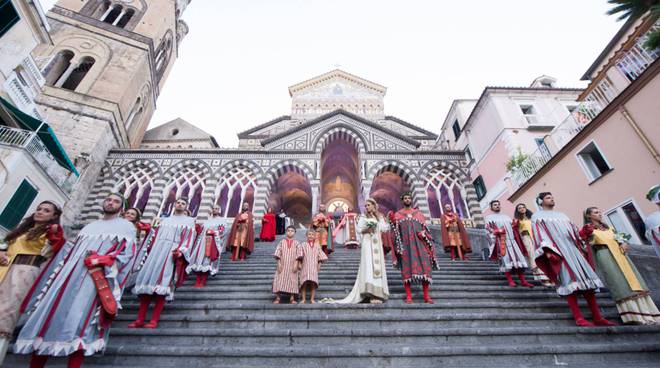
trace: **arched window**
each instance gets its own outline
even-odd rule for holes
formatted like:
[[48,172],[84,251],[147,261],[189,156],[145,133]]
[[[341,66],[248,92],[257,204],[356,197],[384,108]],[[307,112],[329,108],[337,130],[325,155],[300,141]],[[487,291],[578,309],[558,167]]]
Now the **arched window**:
[[124,8],[120,5],[116,4],[112,4],[109,8],[104,14],[104,15],[100,20],[106,23],[110,24],[114,24],[114,22],[118,20],[120,16],[120,14],[123,14],[123,10]]
[[[91,57],[87,56],[82,58],[77,67],[71,70],[71,65],[63,77],[70,71],[70,72],[66,79],[61,85],[62,88],[74,91],[78,86],[95,63],[95,59]],[[55,86],[60,86],[61,79]]]
[[205,186],[205,181],[201,173],[192,168],[185,168],[181,170],[165,188],[164,193],[164,200],[159,215],[170,215],[174,204],[177,198],[183,197],[188,198],[189,203],[188,208],[194,218],[197,214],[201,201],[202,194]]
[[125,27],[131,19],[135,13],[135,10],[131,9],[129,9],[125,11],[125,13],[121,17],[116,20],[114,24],[118,27],[121,28],[125,28]]
[[138,96],[130,113],[127,119],[126,120],[127,124],[126,125],[126,131],[129,132],[134,123],[140,120],[142,113],[144,109],[144,106],[142,102],[142,97]]
[[156,74],[159,79],[161,78],[168,64],[172,49],[172,33],[167,33],[161,43],[157,50],[155,58],[155,62]]
[[95,19],[97,19],[103,21],[103,20],[107,15],[110,11],[112,6],[111,2],[106,0],[106,1],[99,2],[97,6],[94,9],[93,7],[85,13],[86,12],[82,11],[83,14],[88,15]]
[[252,171],[248,168],[243,166],[239,166],[234,168],[223,176],[220,180],[215,193],[215,204],[220,206],[224,213],[224,217],[234,217],[238,214],[243,202],[248,203],[252,210],[254,202],[254,195],[256,188],[256,178]]
[[69,50],[61,50],[56,54],[45,69],[44,73],[46,76],[46,84],[51,85],[56,85],[59,80],[61,79],[64,74],[70,67],[71,61],[74,56],[73,52]]
[[153,182],[147,168],[132,169],[126,177],[122,178],[115,186],[114,192],[123,194],[127,201],[128,206],[137,208],[144,212],[147,203],[153,186]]
[[465,198],[465,193],[459,181],[448,170],[437,168],[431,171],[427,180],[427,197],[432,218],[438,218],[442,216],[444,204],[450,204],[454,210],[463,218],[471,218]]

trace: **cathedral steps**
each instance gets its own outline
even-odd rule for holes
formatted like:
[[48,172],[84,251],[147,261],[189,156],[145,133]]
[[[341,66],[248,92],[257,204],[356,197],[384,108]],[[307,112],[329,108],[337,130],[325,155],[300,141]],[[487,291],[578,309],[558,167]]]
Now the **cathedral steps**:
[[[248,261],[234,263],[223,260],[222,270],[202,290],[193,288],[194,278],[190,277],[175,295],[175,301],[165,307],[158,330],[127,329],[137,312],[137,297],[127,293],[122,303],[124,309],[115,322],[105,355],[87,359],[89,367],[189,366],[228,367],[285,366],[292,367],[346,367],[495,366],[518,367],[569,366],[594,367],[603,365],[649,367],[660,359],[660,326],[630,326],[579,328],[575,326],[565,303],[553,290],[538,285],[534,288],[510,288],[494,263],[475,259],[468,262],[452,262],[442,253],[439,271],[435,271],[431,294],[437,304],[421,304],[421,286],[413,287],[416,304],[406,306],[402,301],[404,293],[399,272],[387,265],[391,299],[383,305],[285,304],[273,305],[270,290],[275,267],[272,257],[274,244],[259,243]],[[352,288],[359,262],[359,251],[339,248],[322,267],[317,298],[343,298]],[[618,320],[616,309],[606,290],[598,294],[604,314],[614,320]],[[25,362],[24,358],[10,357],[9,362]],[[587,306],[582,304],[583,312],[589,317]]]

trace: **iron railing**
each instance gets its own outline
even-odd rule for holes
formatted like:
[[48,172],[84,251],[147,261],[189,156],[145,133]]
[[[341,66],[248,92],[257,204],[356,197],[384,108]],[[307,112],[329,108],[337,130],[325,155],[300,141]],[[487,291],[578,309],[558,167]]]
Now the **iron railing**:
[[77,176],[61,166],[55,159],[45,146],[35,132],[3,126],[0,126],[0,145],[14,147],[22,149],[28,153],[38,164],[44,171],[46,175],[52,179],[58,186],[63,191],[69,195],[71,189],[77,180]]
[[[545,141],[551,140],[555,153],[561,149],[587,125],[608,105],[617,97],[620,92],[606,76],[602,79],[571,113],[546,136]],[[631,82],[637,79],[643,72],[650,65],[660,56],[660,49],[648,50],[643,45],[652,31],[660,27],[660,19],[645,34],[639,37],[635,44],[620,57],[616,64],[617,69]],[[519,165],[510,172],[510,177],[514,192],[523,185],[541,169],[553,156],[546,144],[542,144]]]

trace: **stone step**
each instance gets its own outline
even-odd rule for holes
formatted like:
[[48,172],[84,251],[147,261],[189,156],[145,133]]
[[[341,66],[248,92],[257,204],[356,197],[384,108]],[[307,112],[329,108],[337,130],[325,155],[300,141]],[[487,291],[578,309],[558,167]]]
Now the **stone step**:
[[125,346],[142,345],[150,343],[162,346],[172,346],[184,340],[187,345],[204,346],[258,346],[262,347],[315,346],[338,346],[344,344],[363,346],[373,344],[381,346],[395,346],[404,344],[417,345],[487,345],[496,344],[504,340],[513,345],[577,343],[624,343],[631,340],[639,343],[657,342],[657,335],[660,331],[659,326],[631,326],[584,328],[573,326],[547,326],[541,327],[460,328],[428,329],[386,329],[380,330],[338,329],[296,329],[288,330],[276,329],[270,330],[226,329],[222,330],[205,328],[195,329],[187,328],[149,329],[139,329],[117,328],[111,332],[112,346]]
[[[275,270],[271,272],[247,272],[221,273],[209,278],[207,284],[210,285],[217,281],[233,281],[236,283],[246,280],[273,281]],[[433,273],[433,283],[437,284],[445,280],[446,282],[459,283],[464,280],[500,281],[506,283],[506,279],[503,275],[495,274],[480,275],[464,274],[455,274]],[[326,272],[322,270],[319,274],[319,280],[334,280],[355,281],[357,272]],[[402,283],[402,279],[400,274],[387,274],[388,283],[393,284]],[[189,283],[194,284],[196,277],[193,275],[188,275],[184,283]],[[526,279],[529,283],[535,283],[531,276]],[[517,278],[513,281],[520,282]]]
[[[405,317],[400,314],[382,314],[377,313],[362,315],[358,315],[351,313],[340,313],[309,315],[294,314],[280,315],[257,314],[249,315],[230,316],[221,312],[213,315],[192,315],[162,314],[158,328],[211,328],[224,329],[231,328],[264,329],[326,328],[335,329],[374,329],[393,328],[408,329],[431,328],[441,330],[445,328],[480,327],[543,326],[573,326],[574,322],[570,313],[566,312],[551,313],[547,312],[534,313],[528,312],[505,312],[488,314],[480,313],[445,313],[441,314],[417,313]],[[129,315],[120,314],[113,325],[117,328],[124,327],[136,317]],[[605,317],[617,321],[618,317],[617,312],[604,312]]]
[[[468,302],[464,301],[448,302],[443,301],[432,304],[418,304],[408,305],[400,301],[390,301],[388,306],[364,304],[354,305],[319,305],[301,306],[288,304],[288,300],[283,298],[281,304],[246,303],[244,304],[233,301],[225,302],[210,302],[206,300],[181,301],[171,304],[164,310],[163,314],[186,314],[195,315],[202,314],[206,315],[221,312],[226,315],[245,316],[252,314],[285,315],[293,313],[292,308],[296,308],[295,313],[299,315],[323,315],[331,317],[340,312],[349,312],[354,315],[361,315],[378,313],[380,315],[401,314],[427,313],[440,314],[444,313],[477,312],[488,314],[496,314],[503,310],[528,313],[547,312],[565,312],[567,307],[565,301],[522,301],[510,302],[480,301]],[[134,314],[138,307],[138,302],[123,302],[123,314]],[[603,310],[614,312],[615,304],[611,301],[603,301],[599,304]],[[582,309],[588,310],[586,303],[580,303]]]
[[[506,367],[583,366],[586,360],[594,367],[599,365],[637,367],[660,360],[660,342],[637,343],[633,341],[616,344],[600,343],[572,344],[527,344],[522,346],[504,343],[483,346],[465,345],[414,345],[404,344],[400,346],[356,345],[325,346],[321,349],[317,346],[269,347],[251,346],[192,346],[188,345],[168,346],[137,345],[108,347],[105,356],[88,358],[89,363],[115,367],[153,366],[166,367],[193,366],[198,367],[230,367],[275,366],[302,367],[395,367],[484,366],[485,361],[489,367]],[[9,367],[25,366],[26,358],[9,360]]]
[[[531,291],[525,294],[512,292],[501,292],[495,291],[478,293],[468,292],[464,293],[454,292],[445,292],[432,290],[430,294],[433,299],[439,302],[451,300],[452,301],[468,300],[517,301],[543,301],[562,300],[555,294],[550,294],[546,292],[537,292]],[[174,305],[177,301],[192,300],[221,301],[225,300],[230,301],[236,301],[243,300],[248,301],[255,300],[271,300],[275,297],[267,288],[266,290],[249,292],[233,292],[229,293],[215,292],[186,291],[176,292],[174,295],[175,300]],[[348,290],[342,291],[335,291],[319,290],[316,295],[316,298],[319,303],[323,298],[332,298],[336,300],[342,299],[348,294]],[[395,293],[390,295],[390,299],[385,305],[402,300],[404,295],[403,293]],[[417,300],[421,300],[422,294],[417,292],[412,295]],[[601,297],[601,301],[608,305],[607,298]],[[136,300],[127,296],[125,301]]]
[[[504,278],[495,278],[479,276],[459,279],[453,277],[439,276],[434,276],[432,288],[442,288],[446,284],[474,285],[491,286],[500,286],[505,285],[508,287]],[[269,277],[253,278],[243,278],[239,280],[229,280],[226,278],[209,278],[205,287],[215,287],[244,285],[245,286],[258,285],[262,286],[271,284],[273,280],[273,274]],[[324,285],[330,283],[334,284],[339,283],[343,285],[352,285],[355,280],[355,276],[351,277],[335,277],[331,275],[325,276],[324,274],[319,281]],[[192,287],[195,283],[195,277],[191,276],[186,280],[181,288],[186,287]],[[400,283],[400,279],[388,278],[388,284],[391,290],[398,283]],[[536,283],[532,280],[527,280],[531,283],[535,285],[535,288],[544,289],[540,284]],[[203,287],[200,291],[205,290]],[[555,290],[553,288],[548,290]]]

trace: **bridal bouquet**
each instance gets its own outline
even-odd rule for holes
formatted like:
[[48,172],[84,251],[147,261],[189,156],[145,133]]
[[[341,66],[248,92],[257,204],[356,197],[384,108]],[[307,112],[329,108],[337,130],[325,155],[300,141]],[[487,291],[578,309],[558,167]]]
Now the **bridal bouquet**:
[[378,224],[378,220],[376,219],[371,218],[367,218],[365,223],[366,227],[371,229],[372,228],[376,228]]
[[628,243],[632,237],[630,234],[623,232],[615,232],[615,240],[620,244]]

